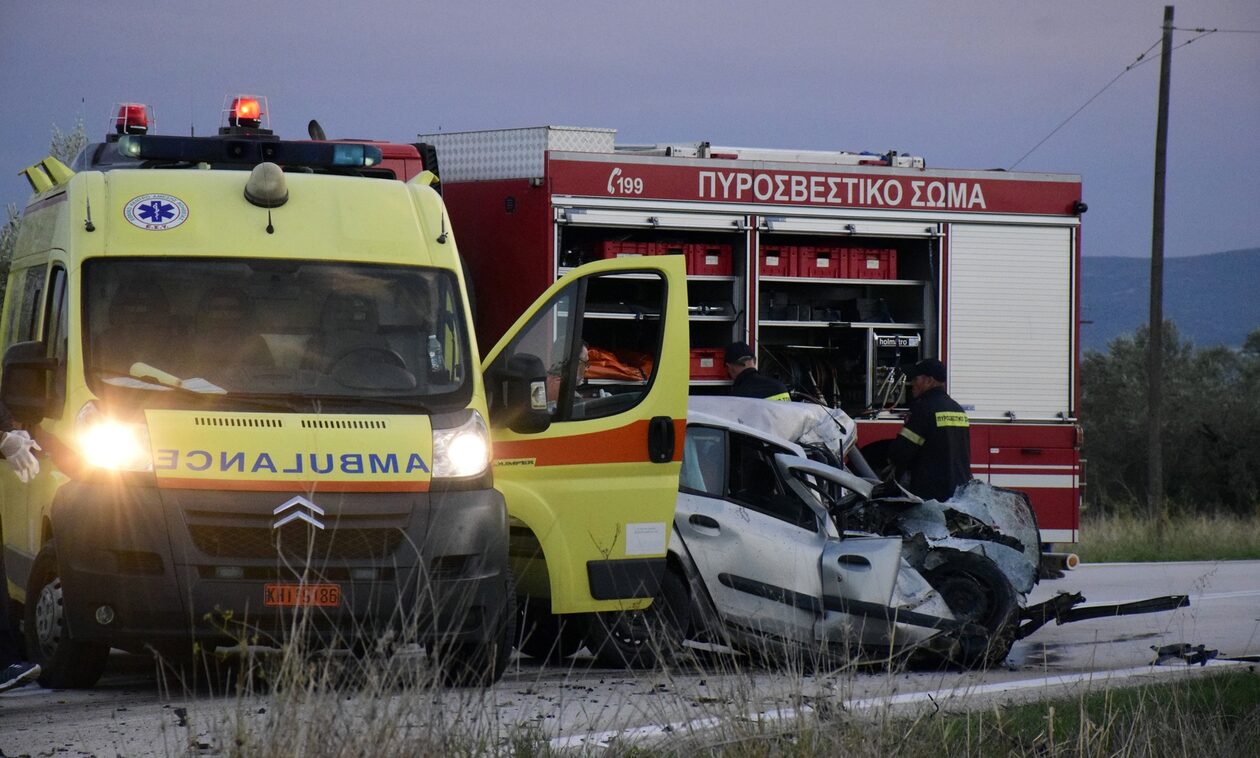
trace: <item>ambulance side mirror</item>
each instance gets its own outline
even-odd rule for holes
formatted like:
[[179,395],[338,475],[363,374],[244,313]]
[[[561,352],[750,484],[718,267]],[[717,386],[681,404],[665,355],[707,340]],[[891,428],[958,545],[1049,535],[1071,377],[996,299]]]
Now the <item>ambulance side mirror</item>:
[[58,366],[58,360],[47,357],[47,345],[42,341],[29,341],[14,344],[5,351],[3,358],[3,369],[0,375],[0,400],[9,410],[15,419],[25,424],[36,424],[46,416],[49,403],[48,376]]
[[540,357],[530,354],[517,354],[507,360],[504,369],[493,378],[497,386],[495,408],[491,409],[493,423],[497,426],[505,426],[518,434],[531,434],[545,431],[550,425],[551,419],[547,395],[547,372]]

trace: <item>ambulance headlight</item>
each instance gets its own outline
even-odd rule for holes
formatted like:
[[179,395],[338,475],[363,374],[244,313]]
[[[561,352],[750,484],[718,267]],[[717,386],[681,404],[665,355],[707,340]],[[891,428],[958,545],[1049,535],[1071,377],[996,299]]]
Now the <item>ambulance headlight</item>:
[[143,423],[134,423],[117,420],[102,413],[92,402],[85,405],[76,418],[76,440],[82,460],[92,467],[116,471],[153,471],[147,425]]
[[476,476],[484,473],[489,464],[490,449],[488,428],[480,414],[474,410],[469,419],[457,427],[433,430],[433,458],[432,477],[437,478],[459,478]]

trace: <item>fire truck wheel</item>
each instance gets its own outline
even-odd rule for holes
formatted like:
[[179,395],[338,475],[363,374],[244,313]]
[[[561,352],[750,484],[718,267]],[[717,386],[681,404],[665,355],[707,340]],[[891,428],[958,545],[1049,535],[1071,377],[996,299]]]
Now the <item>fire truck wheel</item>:
[[681,649],[685,634],[690,624],[690,601],[685,581],[676,568],[670,565],[662,578],[660,590],[649,607],[638,611],[592,613],[585,640],[601,666],[616,668],[651,668],[671,662]]
[[24,619],[27,652],[31,661],[41,666],[40,684],[49,688],[90,688],[97,682],[102,674],[108,658],[109,646],[101,643],[79,641],[72,638],[67,624],[62,586],[54,545],[50,542],[40,551],[34,563],[28,585]]
[[957,619],[977,624],[987,630],[985,635],[959,635],[954,649],[947,657],[949,662],[969,668],[999,665],[1005,660],[1014,642],[1018,627],[1019,610],[1016,592],[1006,577],[992,561],[978,554],[958,552],[951,555],[945,563],[922,574],[928,583],[938,591]]
[[498,681],[506,670],[514,641],[517,613],[514,581],[510,572],[506,572],[506,603],[500,615],[497,631],[483,642],[447,645],[440,642],[430,643],[428,647],[429,654],[439,669],[444,683],[453,687],[486,687]]
[[586,619],[578,615],[556,615],[549,612],[549,601],[545,598],[532,598],[518,595],[517,636],[516,648],[522,653],[545,663],[554,662],[578,652],[585,643]]

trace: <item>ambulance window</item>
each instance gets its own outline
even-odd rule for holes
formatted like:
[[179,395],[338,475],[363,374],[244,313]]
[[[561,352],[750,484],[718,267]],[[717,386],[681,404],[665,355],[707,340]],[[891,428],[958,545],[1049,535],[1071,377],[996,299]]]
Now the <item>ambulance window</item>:
[[[491,377],[505,373],[509,359],[519,355],[531,355],[540,359],[547,372],[546,387],[548,407],[554,419],[566,410],[560,400],[565,392],[572,396],[577,362],[572,355],[572,328],[576,288],[568,287],[561,292],[530,321],[501,352],[489,370]],[[492,382],[489,386],[492,419],[504,417],[496,409],[502,407],[503,400],[501,388]]]
[[638,404],[648,394],[660,353],[663,338],[662,319],[665,301],[665,280],[654,272],[637,274],[593,276],[585,279],[580,310],[582,346],[586,348],[587,362],[581,366],[571,411],[565,418],[573,420],[599,418],[619,414]]
[[45,310],[43,333],[49,356],[59,361],[53,380],[52,396],[53,402],[49,415],[55,418],[60,416],[60,403],[64,401],[66,373],[66,359],[68,344],[68,319],[66,270],[62,266],[58,265],[53,268],[49,282],[47,304]]
[[33,340],[37,338],[36,329],[38,322],[39,310],[47,268],[45,264],[27,269],[18,295],[19,299],[15,306],[15,311],[11,317],[11,331],[8,344]]

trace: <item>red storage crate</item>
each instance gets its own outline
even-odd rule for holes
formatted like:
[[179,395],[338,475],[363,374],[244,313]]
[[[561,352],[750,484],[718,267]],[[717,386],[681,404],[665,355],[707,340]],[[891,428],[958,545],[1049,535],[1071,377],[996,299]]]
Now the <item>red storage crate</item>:
[[862,279],[897,279],[896,263],[897,251],[893,249],[878,249],[852,248],[847,251],[846,262],[847,278]]
[[690,352],[690,378],[695,379],[725,379],[729,378],[725,368],[724,359],[724,348],[693,348]]
[[799,247],[797,257],[797,275],[802,277],[825,278],[843,278],[844,249],[833,247]]
[[646,242],[602,241],[600,248],[600,258],[607,259],[636,256],[653,255],[657,254],[658,243]]
[[762,276],[796,276],[797,247],[791,246],[767,245],[761,247],[760,252],[759,271]]
[[687,259],[687,271],[688,275],[729,276],[732,272],[732,246],[728,244],[697,244],[688,244],[686,253]]

